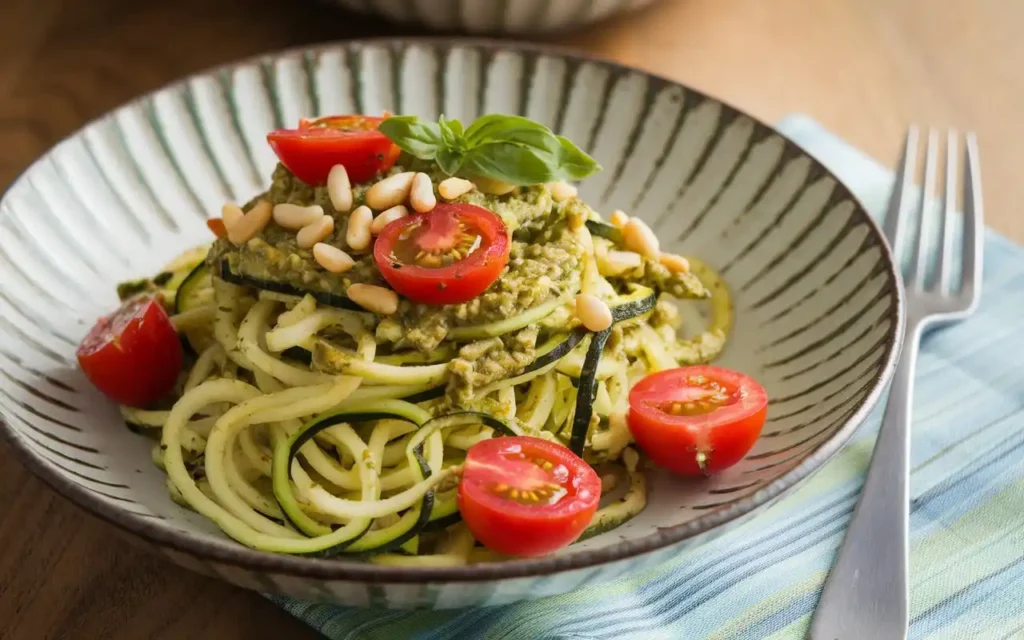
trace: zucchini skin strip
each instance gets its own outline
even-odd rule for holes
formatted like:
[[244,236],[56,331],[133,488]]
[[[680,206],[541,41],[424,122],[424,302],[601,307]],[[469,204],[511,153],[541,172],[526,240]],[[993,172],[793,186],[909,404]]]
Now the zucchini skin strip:
[[327,306],[354,311],[366,312],[368,311],[345,296],[327,292],[305,291],[288,284],[241,275],[232,272],[227,260],[221,260],[220,265],[220,278],[230,283],[293,296],[301,298],[306,295],[310,295],[318,302]]
[[596,373],[604,347],[611,333],[610,328],[594,334],[582,368],[578,389],[569,447],[572,452],[582,458],[587,434],[593,412],[593,404],[596,391]]

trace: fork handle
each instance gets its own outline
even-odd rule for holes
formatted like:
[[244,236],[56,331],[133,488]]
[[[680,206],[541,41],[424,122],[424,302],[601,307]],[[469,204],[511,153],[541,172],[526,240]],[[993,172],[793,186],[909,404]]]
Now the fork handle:
[[811,623],[810,636],[811,640],[905,640],[908,632],[908,560],[909,458],[912,394],[919,340],[918,326],[908,327],[901,359],[894,374],[883,419],[866,479],[835,564],[828,577]]

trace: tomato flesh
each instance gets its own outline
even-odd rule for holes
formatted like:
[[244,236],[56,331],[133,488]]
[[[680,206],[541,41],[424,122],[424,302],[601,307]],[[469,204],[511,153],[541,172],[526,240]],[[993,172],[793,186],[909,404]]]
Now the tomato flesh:
[[383,118],[363,116],[331,116],[312,120],[301,119],[298,128],[277,130],[268,134],[268,142],[283,165],[300,180],[313,186],[325,183],[331,169],[337,164],[345,165],[351,183],[365,182],[392,168],[400,154],[400,149],[377,129]]
[[540,438],[522,436],[497,438],[476,443],[468,450],[458,491],[458,504],[461,515],[476,539],[492,550],[512,556],[533,557],[548,554],[569,545],[579,537],[592,519],[601,496],[601,483],[595,471],[566,447]]
[[636,443],[656,464],[676,473],[691,476],[707,475],[718,472],[737,463],[751,450],[762,430],[767,414],[767,394],[762,386],[748,376],[720,367],[703,365],[672,369],[651,374],[637,383],[630,391],[628,425]]
[[459,304],[472,299],[484,292],[499,276],[509,260],[510,244],[507,228],[498,216],[484,208],[474,205],[441,203],[430,212],[402,218],[391,223],[383,229],[374,245],[374,259],[383,277],[395,291],[410,299],[427,304]]
[[123,404],[135,406],[146,406],[167,395],[174,387],[182,366],[182,348],[177,334],[163,306],[153,297],[136,297],[126,301],[118,311],[100,319],[77,348],[76,355],[81,368],[90,382],[111,399]]

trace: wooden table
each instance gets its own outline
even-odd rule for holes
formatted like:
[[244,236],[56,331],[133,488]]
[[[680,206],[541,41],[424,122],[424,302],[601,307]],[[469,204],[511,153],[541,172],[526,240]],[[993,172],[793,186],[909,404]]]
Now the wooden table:
[[[986,183],[985,195],[990,226],[1024,243],[1024,216],[1015,212],[1024,181],[1015,173],[1024,163],[1024,77],[1018,69],[1024,48],[1019,32],[1024,6],[1004,0],[976,0],[971,3],[937,3],[926,0],[667,0],[654,8],[564,39],[569,44],[689,83],[771,121],[793,110],[806,112],[879,158],[892,162],[907,121],[974,129],[979,133]],[[137,95],[192,72],[233,59],[280,48],[334,39],[415,32],[344,15],[322,5],[298,0],[2,0],[0,14],[0,186],[6,185],[35,157],[88,120]],[[67,638],[218,638],[313,638],[315,634],[258,596],[190,573],[126,545],[114,531],[50,492],[19,465],[4,444],[0,447],[0,637],[16,639]]]

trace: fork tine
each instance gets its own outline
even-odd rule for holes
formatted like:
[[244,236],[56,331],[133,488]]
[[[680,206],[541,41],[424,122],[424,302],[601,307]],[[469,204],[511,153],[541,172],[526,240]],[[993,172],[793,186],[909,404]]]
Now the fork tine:
[[958,135],[955,130],[950,130],[947,137],[945,189],[941,210],[941,240],[938,259],[938,275],[936,289],[941,293],[947,293],[950,288],[950,283],[952,243],[954,232],[954,214],[957,203],[957,195]]
[[979,153],[975,134],[968,133],[965,140],[964,182],[964,218],[962,283],[961,296],[968,299],[972,308],[976,306],[981,288],[982,268],[981,263],[984,221]]
[[921,290],[926,277],[926,263],[928,259],[927,244],[929,236],[928,229],[927,202],[935,188],[938,139],[938,133],[933,129],[929,129],[925,153],[924,180],[918,204],[917,218],[917,240],[914,244],[910,265],[904,275],[905,283],[909,286],[912,282],[917,290]]
[[911,125],[907,131],[904,149],[899,164],[894,185],[891,194],[884,224],[884,230],[897,264],[901,263],[900,251],[902,240],[906,225],[902,221],[902,215],[907,196],[914,181],[917,148],[918,144],[918,131],[916,125]]

